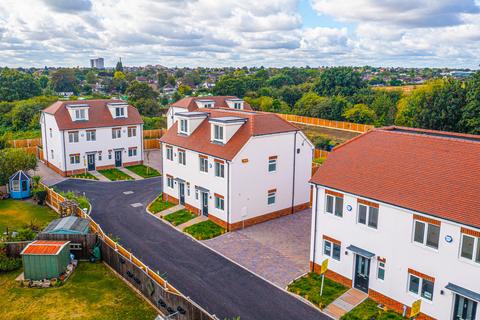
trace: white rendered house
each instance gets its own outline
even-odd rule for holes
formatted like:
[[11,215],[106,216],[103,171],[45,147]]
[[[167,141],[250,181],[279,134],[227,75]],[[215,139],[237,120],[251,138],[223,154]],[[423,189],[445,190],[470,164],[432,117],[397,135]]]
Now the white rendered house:
[[113,168],[143,163],[143,121],[136,108],[121,100],[83,100],[81,101],[58,101],[42,111],[40,120],[42,136],[43,158],[47,165],[61,175],[66,176],[94,170]]
[[201,107],[190,111],[175,112],[175,122],[161,139],[163,174],[163,195],[168,200],[183,204],[189,209],[199,215],[204,215],[213,221],[229,230],[237,229],[309,208],[310,188],[308,181],[311,175],[312,144],[298,128],[274,114],[256,112],[232,108]]
[[388,127],[373,130],[351,140],[336,148],[311,179],[314,189],[311,240],[311,271],[319,272],[322,261],[329,259],[327,277],[367,293],[376,301],[408,316],[413,302],[421,299],[421,318],[480,320],[480,308],[480,136],[396,127]]

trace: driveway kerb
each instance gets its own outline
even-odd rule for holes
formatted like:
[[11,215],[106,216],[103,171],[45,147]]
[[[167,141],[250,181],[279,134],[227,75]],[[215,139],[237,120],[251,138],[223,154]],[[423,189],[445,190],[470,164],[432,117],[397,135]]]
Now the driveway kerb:
[[[323,311],[306,299],[287,290],[258,274],[248,269],[242,265],[214,249],[208,246],[201,241],[198,240],[189,234],[178,229],[174,226],[163,219],[150,212],[148,208],[155,200],[147,205],[146,209],[147,213],[166,224],[177,231],[186,235],[201,245],[229,261],[252,274],[257,277],[263,280],[286,293],[318,311],[324,315],[334,319],[329,315],[323,312]],[[219,235],[222,236],[224,235]]]

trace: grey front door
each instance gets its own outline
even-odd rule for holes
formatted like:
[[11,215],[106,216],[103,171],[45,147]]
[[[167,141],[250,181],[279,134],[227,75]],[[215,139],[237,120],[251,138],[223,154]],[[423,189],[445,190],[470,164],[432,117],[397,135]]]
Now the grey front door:
[[456,296],[455,294],[455,299],[453,319],[456,320],[475,320],[476,316],[477,302],[457,294]]
[[115,166],[117,167],[121,167],[122,165],[122,151],[120,150],[116,150],[115,153]]
[[95,154],[87,154],[87,165],[88,171],[92,171],[96,170],[95,161]]
[[369,281],[370,263],[370,259],[367,258],[360,255],[356,254],[355,263],[355,268],[354,287],[366,293],[368,293]]
[[207,216],[208,216],[208,193],[206,192],[201,192],[202,208],[202,215]]
[[181,205],[184,205],[185,203],[185,184],[183,182],[179,182],[179,201]]

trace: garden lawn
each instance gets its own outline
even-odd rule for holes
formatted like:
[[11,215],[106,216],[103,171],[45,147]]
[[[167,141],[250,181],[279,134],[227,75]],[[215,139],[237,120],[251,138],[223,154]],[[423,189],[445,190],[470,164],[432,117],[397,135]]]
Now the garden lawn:
[[196,217],[196,215],[192,213],[187,210],[183,209],[167,215],[163,218],[175,226],[176,226],[180,225]]
[[147,178],[160,176],[160,173],[156,170],[150,167],[143,165],[132,165],[134,166],[129,166],[125,168],[131,171],[144,178]]
[[71,178],[78,178],[85,179],[98,180],[97,178],[87,171],[87,172],[80,174],[72,175]]
[[219,226],[210,220],[207,220],[190,226],[184,229],[184,233],[185,232],[191,235],[198,240],[205,240],[210,239],[225,233],[225,229]]
[[111,169],[99,170],[98,172],[105,176],[108,179],[112,181],[123,180],[132,180],[134,179],[125,173],[115,168],[113,168]]
[[308,273],[308,274],[296,280],[288,286],[288,291],[292,292],[299,295],[303,297],[322,309],[326,307],[329,304],[349,289],[344,286],[325,277],[324,282],[323,294],[324,295],[320,296],[321,281],[322,276],[318,274],[314,273]]
[[357,320],[361,319],[382,320],[399,320],[408,319],[403,317],[399,314],[391,310],[385,311],[377,307],[377,303],[371,299],[367,299],[359,305],[353,309],[348,313],[341,317],[341,320]]
[[150,204],[148,208],[153,214],[163,211],[171,207],[175,206],[175,204],[167,201],[163,201],[162,199],[162,195],[160,194],[155,200],[155,201]]
[[9,272],[0,275],[0,319],[7,320],[20,319],[24,320],[37,319],[120,319],[154,319],[157,314],[151,306],[137,295],[121,280],[115,275],[102,263],[92,264],[88,262],[81,262],[71,277],[62,287],[44,289],[32,288],[22,288],[13,280],[19,275],[20,271]]
[[8,226],[9,231],[17,230],[31,223],[31,222],[41,228],[45,227],[49,223],[54,219],[58,218],[57,213],[48,207],[35,204],[31,202],[11,199],[4,200],[0,200],[0,232],[3,233]]

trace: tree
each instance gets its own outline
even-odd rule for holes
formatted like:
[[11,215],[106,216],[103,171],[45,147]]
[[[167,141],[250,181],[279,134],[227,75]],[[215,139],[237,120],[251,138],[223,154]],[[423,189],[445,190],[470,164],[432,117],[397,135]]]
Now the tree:
[[283,74],[284,73],[280,73],[276,75],[275,75],[267,80],[266,84],[269,86],[272,86],[278,88],[283,87],[281,86],[291,85],[294,83],[293,79],[287,75]]
[[18,170],[25,170],[23,171],[34,170],[36,167],[36,158],[34,154],[30,154],[22,149],[7,148],[7,149],[0,150],[0,185],[8,184],[8,178]]
[[124,68],[123,70],[123,65],[121,60],[120,58],[116,65],[115,70],[116,71],[123,72]]
[[296,114],[332,120],[343,120],[343,115],[344,111],[348,108],[349,102],[345,98],[340,96],[328,97],[322,97],[318,96],[315,92],[308,92],[301,97],[297,102],[294,109]]
[[126,75],[121,71],[115,71],[114,75],[114,79],[119,80],[126,80]]
[[167,81],[167,83],[171,85],[171,86],[175,86],[176,84],[176,78],[173,76],[168,76]]
[[[40,111],[54,102],[59,98],[40,96],[24,100],[17,101],[8,105],[2,104],[0,107],[1,125],[8,128],[13,131],[22,131],[40,129],[39,120]],[[4,114],[1,114],[3,110]]]
[[183,96],[192,94],[192,88],[190,86],[186,85],[183,85],[183,84],[179,86],[178,89],[179,94]]
[[46,89],[48,85],[49,81],[48,77],[45,75],[43,75],[38,78],[38,84],[41,89]]
[[370,105],[371,109],[376,113],[377,117],[376,125],[380,126],[391,125],[394,123],[397,110],[397,105],[402,95],[401,91],[391,91],[379,90],[375,92],[373,100]]
[[73,69],[59,69],[52,73],[51,78],[51,84],[53,88],[56,92],[73,92],[78,95],[78,81],[76,77]]
[[11,101],[25,99],[35,96],[39,95],[41,90],[39,86],[31,74],[26,73],[11,69],[5,67],[0,73],[0,101]]
[[158,93],[151,88],[147,83],[142,83],[137,81],[133,81],[128,88],[127,87],[126,94],[128,95],[128,99],[133,105],[137,101],[141,99],[143,99],[148,100],[146,99],[156,100],[158,96]]
[[134,106],[138,109],[139,113],[144,116],[158,116],[161,108],[160,104],[154,99],[149,98],[143,99],[145,98],[140,98],[142,99],[139,99],[134,102]]
[[466,105],[463,109],[459,126],[464,132],[472,134],[480,134],[480,71],[477,71],[466,84]]
[[163,88],[166,85],[168,76],[166,72],[164,70],[160,70],[158,73],[157,78],[157,83],[159,88]]
[[358,89],[366,87],[366,82],[362,80],[360,73],[354,70],[350,67],[331,67],[333,68],[328,68],[322,71],[318,79],[314,85],[314,91],[321,96],[332,96],[336,95],[349,96],[353,95]]
[[348,121],[356,123],[367,124],[373,124],[376,118],[376,116],[375,112],[366,105],[364,104],[356,104],[351,108],[345,111],[343,115]]
[[91,71],[88,71],[86,75],[86,79],[87,83],[91,84],[95,84],[97,80],[97,76],[95,72],[93,70],[89,70]]

